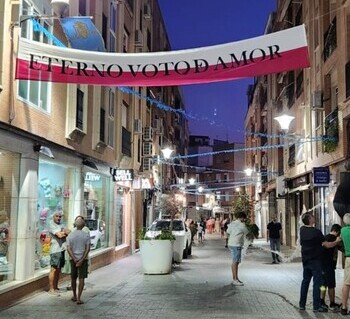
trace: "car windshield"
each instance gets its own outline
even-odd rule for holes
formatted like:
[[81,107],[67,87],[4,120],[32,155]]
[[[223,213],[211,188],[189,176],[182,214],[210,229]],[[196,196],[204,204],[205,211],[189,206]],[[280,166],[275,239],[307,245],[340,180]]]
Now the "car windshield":
[[90,231],[97,230],[98,226],[98,222],[99,221],[90,219],[85,221],[85,225],[89,228]]
[[[150,226],[150,230],[153,231],[169,230],[170,228],[170,220],[161,220],[154,223]],[[176,231],[180,231],[184,230],[184,229],[182,221],[178,220],[174,220],[173,223],[173,230]]]

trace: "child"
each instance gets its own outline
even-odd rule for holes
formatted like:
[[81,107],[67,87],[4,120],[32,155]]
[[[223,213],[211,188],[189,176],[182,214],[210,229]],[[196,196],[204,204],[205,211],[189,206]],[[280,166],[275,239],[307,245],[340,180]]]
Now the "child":
[[[321,305],[327,306],[325,303],[325,298],[327,287],[328,289],[328,294],[330,302],[329,310],[340,310],[340,305],[335,302],[335,288],[336,284],[335,279],[335,272],[337,261],[338,250],[338,246],[331,248],[327,248],[323,247],[322,256],[321,254],[322,262],[322,267],[323,283],[321,287]],[[330,233],[325,236],[325,240],[329,242],[333,242],[340,235],[341,227],[339,224],[333,224]]]
[[202,244],[203,238],[203,228],[201,224],[201,223],[198,222],[197,235],[198,242],[201,242]]

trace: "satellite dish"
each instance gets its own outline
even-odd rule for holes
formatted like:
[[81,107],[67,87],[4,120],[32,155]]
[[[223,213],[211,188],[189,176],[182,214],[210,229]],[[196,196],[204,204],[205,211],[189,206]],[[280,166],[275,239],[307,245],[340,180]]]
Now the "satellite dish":
[[55,14],[60,17],[64,17],[68,15],[69,11],[69,5],[70,7],[69,0],[52,0],[51,2],[51,6]]

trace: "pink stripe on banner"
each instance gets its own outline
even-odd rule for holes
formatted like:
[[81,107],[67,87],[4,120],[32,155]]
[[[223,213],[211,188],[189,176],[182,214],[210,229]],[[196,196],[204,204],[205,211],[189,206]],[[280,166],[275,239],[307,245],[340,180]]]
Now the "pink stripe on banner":
[[252,77],[265,74],[277,73],[296,69],[309,67],[308,51],[307,47],[300,48],[280,53],[281,57],[274,57],[270,60],[267,56],[263,61],[250,62],[243,66],[236,66],[225,69],[219,66],[219,70],[215,70],[216,66],[210,66],[207,71],[200,73],[195,73],[193,68],[183,75],[179,74],[174,71],[167,75],[163,71],[159,71],[156,76],[150,73],[143,74],[138,72],[134,75],[130,72],[125,72],[120,76],[115,72],[111,72],[110,75],[102,76],[95,70],[85,70],[86,73],[81,70],[79,75],[77,70],[70,66],[66,72],[71,74],[62,74],[60,66],[51,66],[51,72],[46,71],[48,67],[44,64],[35,64],[35,68],[43,68],[39,70],[30,69],[30,62],[25,60],[17,59],[16,79],[46,81],[62,83],[76,83],[94,85],[117,86],[163,86],[193,84],[223,81]]

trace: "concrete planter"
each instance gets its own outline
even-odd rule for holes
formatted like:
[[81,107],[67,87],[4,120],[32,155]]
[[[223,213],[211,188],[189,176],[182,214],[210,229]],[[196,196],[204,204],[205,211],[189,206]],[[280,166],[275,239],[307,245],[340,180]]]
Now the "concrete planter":
[[173,258],[174,256],[174,261],[178,263],[181,263],[183,259],[183,253],[185,242],[185,236],[175,235],[176,240],[175,240],[173,249],[174,253]]
[[143,270],[144,274],[166,274],[170,273],[172,268],[173,246],[173,241],[169,240],[140,240],[140,250]]

